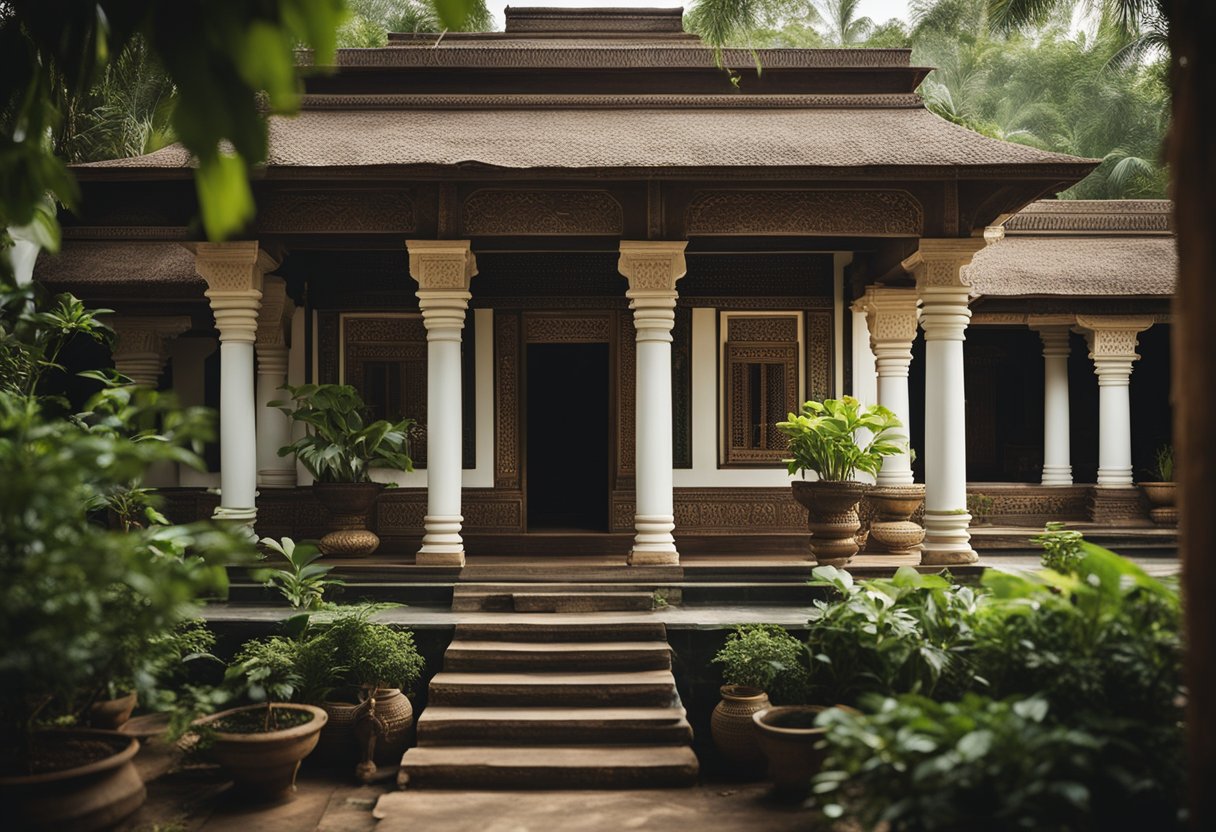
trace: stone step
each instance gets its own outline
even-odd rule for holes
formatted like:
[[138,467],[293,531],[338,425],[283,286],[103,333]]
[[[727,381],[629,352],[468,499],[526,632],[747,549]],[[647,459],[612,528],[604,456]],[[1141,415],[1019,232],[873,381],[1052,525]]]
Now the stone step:
[[612,673],[581,672],[575,673],[480,673],[450,672],[446,670],[435,675],[430,682],[428,702],[432,706],[463,706],[516,707],[557,706],[591,707],[604,706],[635,707],[669,707],[676,703],[677,697],[674,678],[670,670],[654,670]]
[[688,786],[696,782],[699,766],[691,749],[685,746],[572,746],[525,747],[503,746],[418,747],[407,750],[402,760],[398,783],[403,787],[432,788],[522,788],[545,789],[586,788],[643,788]]
[[567,583],[632,583],[640,578],[650,582],[681,582],[684,570],[678,566],[647,566],[643,568],[621,565],[617,566],[571,565],[565,562],[559,566],[534,561],[519,563],[487,564],[468,564],[460,571],[459,582],[464,583],[551,583],[557,574]]
[[478,745],[519,745],[626,744],[686,745],[692,742],[692,731],[682,707],[650,708],[560,708],[554,707],[480,708],[428,706],[417,721],[417,741],[419,746]]
[[588,642],[531,642],[481,641],[457,638],[451,642],[444,656],[444,669],[450,671],[474,672],[547,671],[573,671],[590,669],[619,671],[636,670],[663,670],[671,668],[671,650],[666,641]]
[[517,593],[513,595],[514,609],[519,612],[570,613],[636,611],[642,612],[654,610],[655,606],[653,592],[607,592],[572,594],[545,591],[547,592]]
[[530,621],[522,616],[509,620],[456,624],[455,639],[539,642],[667,641],[666,628],[662,622],[651,620],[646,616],[637,620],[622,620],[618,617],[583,615],[564,620],[543,620],[549,616],[536,616]]
[[620,593],[645,593],[650,597],[651,603],[627,607],[604,606],[578,607],[569,611],[582,611],[586,609],[628,609],[649,610],[654,607],[653,601],[654,593],[658,590],[668,604],[679,604],[681,599],[681,588],[677,586],[664,586],[639,583],[473,583],[456,585],[452,591],[451,608],[455,611],[515,611],[521,608],[516,605],[514,596],[518,594],[561,594],[569,596],[578,596]]

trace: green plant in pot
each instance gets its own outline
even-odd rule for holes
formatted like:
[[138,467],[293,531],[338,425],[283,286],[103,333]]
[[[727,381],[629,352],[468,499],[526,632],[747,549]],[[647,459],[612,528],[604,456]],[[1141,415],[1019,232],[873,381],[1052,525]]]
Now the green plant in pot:
[[1178,519],[1176,504],[1176,485],[1174,481],[1174,469],[1175,465],[1174,452],[1171,445],[1165,444],[1158,448],[1155,454],[1154,464],[1150,472],[1151,480],[1138,483],[1151,506],[1150,515],[1158,525],[1172,526],[1177,525]]
[[[840,566],[846,564],[858,550],[856,538],[860,525],[857,508],[862,495],[871,486],[854,478],[859,471],[874,476],[881,467],[883,458],[905,452],[897,431],[902,425],[893,412],[879,405],[872,405],[862,410],[857,398],[847,397],[805,402],[798,414],[790,413],[786,421],[777,423],[777,427],[788,437],[790,458],[785,460],[789,474],[801,474],[803,479],[792,483],[794,498],[807,509],[811,535],[810,550],[813,559],[821,564]],[[858,443],[857,434],[867,430],[869,438],[864,445]],[[815,473],[816,480],[805,480],[807,471]]]
[[224,687],[234,697],[255,703],[226,710],[197,720],[195,725],[207,754],[231,774],[238,790],[248,797],[264,800],[280,798],[294,791],[296,775],[302,761],[316,746],[320,732],[328,718],[324,710],[316,706],[291,702],[303,681],[296,665],[300,643],[290,638],[277,636],[245,642],[225,672]]
[[372,554],[379,546],[379,537],[368,529],[370,515],[383,485],[372,481],[370,474],[376,468],[409,471],[414,470],[409,451],[409,435],[416,423],[411,419],[366,421],[367,407],[356,390],[348,385],[324,384],[307,384],[298,386],[284,385],[291,400],[270,402],[268,406],[278,407],[294,422],[304,425],[305,435],[278,451],[281,457],[292,453],[314,478],[313,492],[330,513],[336,528],[320,539],[322,553],[338,556],[361,556]]
[[753,713],[768,708],[774,702],[785,704],[804,702],[809,679],[805,663],[805,645],[780,626],[756,624],[739,626],[728,636],[725,644],[712,661],[722,666],[723,685],[720,690],[722,698],[711,715],[711,732],[716,747],[726,759],[741,766],[756,766],[764,761],[752,719]]

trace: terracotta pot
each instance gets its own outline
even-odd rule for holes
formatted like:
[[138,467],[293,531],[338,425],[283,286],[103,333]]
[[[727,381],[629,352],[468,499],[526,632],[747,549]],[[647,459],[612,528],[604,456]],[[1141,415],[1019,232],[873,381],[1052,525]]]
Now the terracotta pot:
[[715,745],[724,758],[733,763],[758,767],[765,759],[760,748],[752,718],[753,713],[771,707],[766,693],[758,688],[738,685],[725,685],[720,688],[722,698],[713,711],[711,718],[711,733]]
[[101,742],[113,745],[114,753],[94,762],[66,770],[14,777],[0,777],[0,798],[3,802],[6,828],[26,830],[69,830],[81,832],[111,828],[140,808],[146,800],[146,789],[133,762],[140,746],[136,739],[111,731],[73,729],[69,730],[39,732],[36,738],[38,744],[66,743],[74,741]]
[[1154,506],[1173,507],[1176,502],[1176,482],[1140,482],[1139,485],[1149,502]]
[[821,767],[827,751],[815,748],[826,732],[825,729],[814,727],[814,720],[826,707],[813,706],[778,706],[758,711],[752,716],[759,744],[768,762],[769,778],[778,791],[792,795],[801,795],[810,791],[812,779]]
[[328,714],[328,720],[322,729],[316,749],[310,758],[310,765],[314,761],[320,764],[335,767],[353,767],[361,759],[355,732],[356,723],[366,713],[367,703],[339,701],[323,701],[320,706]]
[[858,482],[795,481],[792,485],[794,498],[808,510],[808,526],[811,533],[810,546],[811,560],[823,565],[845,566],[859,550],[856,537],[861,525],[857,510],[860,499],[872,486]]
[[876,519],[892,521],[899,520],[909,520],[923,502],[925,497],[925,487],[922,483],[890,486],[875,486],[866,493],[865,498],[874,507]]
[[319,540],[319,547],[323,554],[338,557],[357,557],[369,555],[375,552],[380,543],[379,537],[368,528],[370,516],[379,495],[385,486],[379,483],[314,483],[312,488],[319,501],[330,513],[334,529]]
[[371,692],[366,699],[364,712],[359,716],[354,728],[357,746],[361,753],[360,760],[356,767],[356,775],[363,780],[370,780],[376,773],[378,766],[399,767],[403,755],[411,740],[414,723],[414,713],[410,700],[397,688],[380,688]]
[[[140,748],[135,761],[136,767],[145,784],[151,783],[171,770],[179,763],[184,754],[188,741],[185,737],[176,742],[169,742],[168,737],[170,718],[169,713],[151,713],[135,717],[127,721],[119,730],[124,735],[136,738],[140,741]],[[190,739],[197,739],[192,734]]]
[[[283,797],[294,790],[295,778],[301,762],[316,746],[320,732],[329,718],[323,709],[311,705],[275,703],[273,709],[301,711],[312,715],[308,722],[281,730],[257,733],[241,733],[212,730],[205,739],[210,741],[206,751],[210,758],[224,767],[232,777],[238,790],[251,798],[267,800]],[[225,711],[197,720],[194,724],[202,729],[211,726],[237,713],[265,710],[265,705],[252,705]]]
[[132,690],[126,695],[113,699],[95,702],[89,709],[89,722],[91,727],[106,730],[116,730],[129,720],[138,700],[136,691]]

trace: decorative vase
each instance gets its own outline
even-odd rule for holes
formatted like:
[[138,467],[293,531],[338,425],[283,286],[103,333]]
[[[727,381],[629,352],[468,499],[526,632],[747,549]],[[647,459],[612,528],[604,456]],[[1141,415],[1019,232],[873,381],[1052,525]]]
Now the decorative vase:
[[924,484],[919,484],[874,487],[866,495],[867,501],[873,506],[875,517],[870,526],[870,545],[867,551],[879,551],[899,556],[916,554],[924,538],[925,530],[910,519],[924,501]]
[[310,759],[323,765],[337,768],[354,766],[360,759],[359,749],[355,732],[356,724],[365,713],[368,707],[366,702],[355,702],[326,700],[319,705],[328,714],[328,721],[321,731],[316,749]]
[[89,709],[89,723],[91,727],[104,730],[117,730],[128,721],[138,701],[136,691],[133,690],[123,696],[108,700],[99,701],[92,704]]
[[859,550],[856,536],[861,526],[857,509],[860,499],[872,486],[860,482],[794,481],[792,485],[794,499],[808,509],[808,525],[811,535],[809,547],[812,561],[822,565],[845,566]]
[[410,700],[397,688],[379,688],[370,692],[363,704],[364,710],[359,716],[354,728],[357,747],[361,753],[360,760],[356,767],[356,775],[365,782],[373,779],[379,766],[399,766],[403,755],[410,742],[414,721],[414,713]]
[[810,791],[812,779],[822,766],[827,751],[816,748],[827,729],[815,727],[815,718],[827,708],[820,706],[777,706],[758,711],[752,716],[759,745],[768,761],[768,775],[777,792],[793,796],[801,796]]
[[[4,804],[6,828],[26,830],[68,830],[84,832],[111,828],[140,808],[146,800],[146,788],[133,762],[141,744],[136,739],[113,731],[73,729],[58,731],[41,731],[36,734],[36,746],[51,746],[63,751],[74,746],[81,750],[100,750],[101,758],[72,768],[23,776],[0,777],[0,797]],[[110,753],[105,753],[105,746],[110,746]]]
[[711,718],[711,733],[715,746],[726,760],[736,764],[756,766],[764,761],[764,755],[760,748],[752,718],[753,713],[770,707],[770,702],[766,693],[759,688],[739,685],[723,685],[720,689],[722,699],[714,709]]
[[319,547],[323,554],[338,557],[359,557],[374,554],[380,543],[379,537],[368,528],[370,515],[380,493],[384,488],[384,484],[368,482],[364,483],[314,483],[312,488],[320,503],[329,511],[334,529],[320,539]]
[[1139,485],[1151,506],[1149,513],[1155,523],[1164,526],[1176,526],[1178,522],[1178,512],[1176,506],[1176,484],[1172,482],[1143,482]]
[[271,800],[283,797],[294,791],[296,775],[303,759],[311,753],[328,718],[326,712],[318,707],[299,704],[273,703],[274,710],[303,712],[312,717],[306,722],[280,730],[244,733],[219,730],[213,727],[225,719],[250,711],[259,712],[265,710],[266,705],[254,705],[228,710],[197,720],[194,724],[202,729],[210,728],[208,755],[227,770],[234,780],[236,789],[248,797],[257,800]]

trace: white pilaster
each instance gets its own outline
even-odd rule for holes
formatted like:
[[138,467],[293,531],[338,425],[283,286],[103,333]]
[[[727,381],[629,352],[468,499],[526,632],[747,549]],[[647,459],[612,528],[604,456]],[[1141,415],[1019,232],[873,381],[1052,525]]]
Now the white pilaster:
[[221,460],[221,500],[214,517],[251,525],[256,517],[255,501],[257,472],[256,441],[256,411],[254,381],[254,351],[264,275],[276,266],[275,260],[259,248],[257,241],[194,244],[197,271],[210,287],[205,293],[210,302],[219,334],[221,363],[220,426]]
[[428,340],[427,509],[423,542],[417,556],[417,564],[463,566],[465,559],[462,536],[462,431],[461,336],[470,295],[470,281],[477,273],[476,262],[468,241],[437,241],[413,240],[406,243],[409,254],[409,272],[419,285],[417,293]]
[[1046,486],[1072,485],[1070,453],[1070,412],[1068,362],[1070,354],[1069,338],[1072,322],[1053,321],[1049,319],[1031,319],[1030,326],[1039,333],[1043,346],[1044,370],[1044,454],[1042,484]]
[[982,239],[921,239],[919,251],[903,262],[904,268],[914,274],[921,305],[921,323],[926,341],[925,472],[926,497],[924,522],[926,533],[921,562],[932,565],[971,563],[979,559],[969,543],[969,514],[966,509],[965,385],[964,380],[963,343],[970,315],[969,302],[970,290],[962,271],[983,243]]
[[[910,440],[911,413],[908,385],[909,368],[912,357],[912,345],[917,333],[918,317],[918,299],[916,290],[873,286],[868,288],[864,299],[877,375],[877,403],[891,410],[903,425],[893,434],[906,445]],[[911,449],[904,453],[885,458],[876,479],[879,486],[913,484]]]
[[158,316],[116,315],[106,319],[106,323],[116,332],[117,339],[112,352],[112,357],[116,370],[129,378],[137,385],[156,389],[159,378],[169,357],[169,341],[190,329],[191,323],[189,316]]
[[684,252],[686,242],[652,241],[621,241],[618,269],[628,280],[627,296],[633,311],[636,334],[636,428],[635,542],[628,558],[629,565],[655,565],[678,564],[679,560],[673,537],[674,526],[672,414],[671,387],[671,348],[676,300],[676,282],[687,273]]
[[291,457],[279,457],[278,450],[291,442],[291,419],[276,408],[267,406],[270,402],[287,396],[279,389],[287,380],[289,353],[289,334],[295,306],[286,293],[286,284],[282,277],[268,275],[264,278],[262,299],[255,345],[257,362],[256,402],[257,482],[260,487],[294,487],[296,483],[295,460]]
[[1138,333],[1150,327],[1155,321],[1149,317],[1104,316],[1077,316],[1077,323],[1086,336],[1099,385],[1099,464],[1097,482],[1099,486],[1117,488],[1134,487],[1131,442],[1130,378],[1134,362],[1140,357],[1136,352]]

